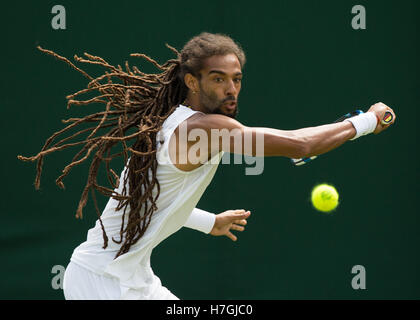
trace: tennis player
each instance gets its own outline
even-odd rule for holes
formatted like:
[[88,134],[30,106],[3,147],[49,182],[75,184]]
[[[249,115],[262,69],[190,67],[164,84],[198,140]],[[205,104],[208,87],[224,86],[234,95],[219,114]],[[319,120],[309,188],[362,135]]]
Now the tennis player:
[[[77,213],[80,218],[90,190],[98,190],[110,197],[93,228],[88,231],[87,239],[74,250],[65,273],[63,290],[66,299],[178,299],[177,295],[166,288],[152,270],[151,257],[153,248],[184,226],[215,236],[225,235],[235,242],[237,238],[231,231],[243,231],[250,214],[246,209],[230,210],[215,214],[196,208],[197,204],[213,177],[224,153],[248,149],[238,148],[238,144],[245,144],[247,135],[252,137],[249,156],[279,156],[299,158],[323,154],[345,143],[370,133],[379,133],[394,123],[396,117],[392,109],[382,103],[373,104],[367,112],[342,122],[288,131],[271,128],[247,127],[235,119],[238,112],[238,98],[241,88],[245,55],[239,44],[226,35],[203,33],[189,40],[180,52],[169,46],[178,56],[161,65],[144,54],[135,55],[146,59],[162,71],[157,75],[148,75],[135,68],[125,70],[110,65],[101,58],[85,54],[87,59],[77,58],[82,62],[98,64],[108,68],[108,73],[96,79],[85,74],[91,80],[87,91],[96,89],[102,93],[101,97],[78,103],[105,102],[107,107],[104,112],[87,116],[84,120],[97,121],[95,133],[109,124],[112,130],[95,140],[92,133],[85,141],[85,157],[72,162],[57,180],[57,185],[62,186],[62,179],[73,166],[85,160],[96,147],[97,151],[93,158],[87,183]],[[113,157],[109,151],[116,143],[121,143],[125,151],[116,155],[124,155],[125,167],[119,176],[107,167],[110,178],[115,177],[115,188],[109,189],[97,185],[96,176],[100,161],[108,163]],[[209,137],[205,149],[196,147],[197,141],[188,139],[189,135],[197,130]],[[227,144],[220,135],[211,142],[214,132],[222,131],[231,133]],[[41,160],[49,149],[44,148],[38,156],[21,160]],[[387,111],[392,114],[393,120],[386,124],[381,123]],[[263,146],[258,154],[257,136],[263,136]],[[40,49],[65,61],[83,73],[66,59],[44,49]],[[69,104],[76,103],[74,98],[86,90],[70,96]],[[112,77],[122,79],[124,84],[112,82]],[[136,140],[130,148],[126,145],[130,139]],[[255,110],[268,107],[262,103]],[[136,128],[134,133],[126,133],[131,128]],[[102,79],[107,79],[108,83],[100,84]]]

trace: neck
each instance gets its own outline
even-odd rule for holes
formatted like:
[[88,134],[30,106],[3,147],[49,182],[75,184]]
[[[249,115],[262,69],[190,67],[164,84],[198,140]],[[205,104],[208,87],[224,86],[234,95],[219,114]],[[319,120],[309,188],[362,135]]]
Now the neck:
[[205,113],[212,113],[208,109],[201,105],[198,97],[197,94],[192,95],[192,94],[189,93],[187,97],[182,104],[190,108],[195,111],[199,111]]

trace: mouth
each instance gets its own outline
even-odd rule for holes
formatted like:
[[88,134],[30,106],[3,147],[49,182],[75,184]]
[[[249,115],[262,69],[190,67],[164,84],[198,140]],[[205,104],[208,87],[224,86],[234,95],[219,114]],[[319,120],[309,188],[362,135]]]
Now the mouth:
[[231,111],[235,110],[237,103],[234,101],[230,101],[223,104],[223,105],[227,110]]

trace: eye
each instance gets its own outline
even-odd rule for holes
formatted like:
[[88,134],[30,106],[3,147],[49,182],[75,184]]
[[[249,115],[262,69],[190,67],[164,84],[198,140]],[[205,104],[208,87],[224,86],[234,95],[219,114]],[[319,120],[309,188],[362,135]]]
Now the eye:
[[242,79],[243,78],[237,78],[233,80],[237,83],[241,83]]
[[213,80],[216,82],[222,82],[223,80],[223,78],[219,77],[218,77]]

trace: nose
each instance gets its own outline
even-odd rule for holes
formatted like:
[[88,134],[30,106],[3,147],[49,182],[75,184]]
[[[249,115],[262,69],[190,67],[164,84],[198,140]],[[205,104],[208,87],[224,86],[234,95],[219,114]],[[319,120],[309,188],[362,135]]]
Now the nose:
[[237,93],[237,89],[233,80],[231,80],[227,82],[227,86],[225,90],[225,94],[228,96],[235,96],[236,98]]

